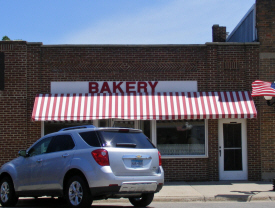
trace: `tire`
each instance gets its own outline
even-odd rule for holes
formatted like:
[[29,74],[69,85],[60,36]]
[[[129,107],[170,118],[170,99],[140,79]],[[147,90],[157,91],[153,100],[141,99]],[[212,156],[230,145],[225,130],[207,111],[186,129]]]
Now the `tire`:
[[153,200],[154,196],[154,193],[151,193],[147,194],[141,194],[143,195],[139,198],[129,198],[130,203],[136,207],[145,207],[149,205]]
[[74,208],[83,207],[91,207],[92,202],[93,202],[89,188],[89,187],[86,181],[81,178],[83,177],[77,176],[72,176],[68,181],[66,185],[65,192],[65,197],[66,201],[69,206]]
[[8,177],[4,177],[0,182],[0,204],[4,207],[9,207],[14,206],[16,205],[18,201],[18,197],[16,196],[12,180]]

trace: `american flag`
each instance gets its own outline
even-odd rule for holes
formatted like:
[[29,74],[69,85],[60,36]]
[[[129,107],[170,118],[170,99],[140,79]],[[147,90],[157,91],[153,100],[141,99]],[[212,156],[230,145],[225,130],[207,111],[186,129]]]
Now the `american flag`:
[[258,96],[274,96],[275,98],[275,83],[267,82],[259,80],[257,80],[252,83],[252,95],[253,97]]

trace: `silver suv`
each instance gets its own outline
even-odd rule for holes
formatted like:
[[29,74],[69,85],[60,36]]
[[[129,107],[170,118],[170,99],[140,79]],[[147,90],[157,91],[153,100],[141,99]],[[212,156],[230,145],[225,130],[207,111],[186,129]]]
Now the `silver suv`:
[[19,197],[28,197],[51,196],[64,198],[70,207],[88,207],[92,205],[93,200],[97,200],[111,198],[128,198],[133,205],[137,207],[148,206],[152,201],[155,193],[161,191],[164,181],[164,173],[161,162],[161,156],[157,149],[143,133],[141,130],[124,128],[97,128],[93,126],[80,126],[63,129],[58,132],[46,135],[33,144],[29,149],[19,151],[19,157],[3,165],[0,171],[0,178],[1,194],[0,203],[4,206],[15,206]]

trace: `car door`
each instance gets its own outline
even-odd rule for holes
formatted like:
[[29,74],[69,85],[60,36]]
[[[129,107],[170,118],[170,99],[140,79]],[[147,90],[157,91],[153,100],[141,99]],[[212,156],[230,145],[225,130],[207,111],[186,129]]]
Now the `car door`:
[[52,139],[52,137],[47,137],[37,142],[34,146],[29,149],[28,154],[29,156],[24,158],[22,162],[22,165],[18,166],[17,170],[19,174],[18,175],[19,187],[19,191],[24,191],[37,190],[41,189],[41,176],[43,172],[42,170],[47,150]]
[[44,161],[43,162],[43,172],[41,178],[42,183],[43,185],[42,190],[58,190],[62,189],[62,185],[64,176],[68,169],[69,169],[72,157],[73,157],[75,145],[74,141],[71,135],[69,134],[61,134],[63,135],[58,135],[54,137],[50,145],[48,150]]

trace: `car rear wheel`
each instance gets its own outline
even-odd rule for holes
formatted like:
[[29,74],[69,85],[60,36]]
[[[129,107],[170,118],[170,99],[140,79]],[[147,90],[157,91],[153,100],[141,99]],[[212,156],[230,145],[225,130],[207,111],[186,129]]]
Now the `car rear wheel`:
[[0,202],[3,207],[8,207],[15,206],[18,200],[18,197],[16,196],[13,184],[10,178],[8,177],[4,177],[0,182],[0,189],[1,187],[0,194]]
[[90,207],[92,203],[93,199],[92,201],[91,195],[87,182],[84,180],[79,176],[73,176],[68,180],[67,185],[65,191],[65,197],[67,202],[70,207],[78,208],[79,207]]
[[147,194],[142,194],[142,196],[137,198],[129,198],[130,203],[136,207],[145,207],[149,205],[153,200],[154,196],[154,193],[151,193]]

